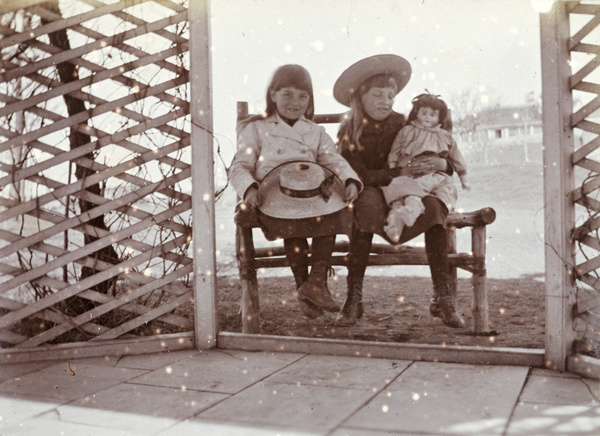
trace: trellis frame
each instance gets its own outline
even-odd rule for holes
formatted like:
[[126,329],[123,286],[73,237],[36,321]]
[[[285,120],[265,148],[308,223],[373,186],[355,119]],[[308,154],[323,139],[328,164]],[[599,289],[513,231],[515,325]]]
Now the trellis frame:
[[546,366],[563,371],[574,340],[574,334],[570,324],[572,322],[569,298],[573,295],[575,285],[572,273],[574,262],[573,244],[570,242],[569,231],[574,225],[574,206],[566,194],[574,189],[574,177],[570,157],[574,147],[573,130],[568,119],[572,109],[572,96],[568,81],[570,75],[569,54],[565,49],[570,36],[567,7],[557,2],[552,13],[540,14],[542,61],[544,150],[545,259],[546,303]]
[[191,52],[200,54],[191,58],[191,77],[192,99],[191,106],[192,128],[192,164],[193,172],[192,179],[194,184],[198,183],[198,189],[193,189],[194,241],[194,292],[196,304],[195,321],[196,345],[200,348],[211,348],[216,346],[217,331],[216,298],[216,271],[215,208],[213,166],[213,142],[212,133],[213,129],[210,24],[209,0],[194,1],[190,0],[190,30]]
[[[599,188],[595,181],[577,187],[575,181],[575,167],[579,166],[597,177],[600,172],[600,164],[588,156],[600,147],[599,136],[575,150],[575,128],[596,135],[600,135],[600,125],[587,119],[600,107],[600,86],[585,80],[597,69],[600,46],[582,42],[589,34],[600,26],[600,5],[574,1],[565,2],[555,1],[550,12],[540,14],[543,98],[544,148],[545,262],[546,302],[546,349],[545,367],[562,371],[567,370],[600,379],[600,360],[577,354],[577,335],[575,329],[577,318],[585,322],[598,318],[591,311],[600,307],[600,283],[594,270],[600,268],[599,257],[578,264],[576,253],[576,242],[581,243],[597,250],[600,246],[600,241],[592,233],[598,229],[597,219],[588,219],[583,225],[576,227],[576,203],[596,214],[600,211],[598,202],[585,197]],[[571,52],[595,53],[595,57],[576,72],[571,59]],[[573,94],[575,90],[595,94],[594,98],[575,113]],[[590,15],[590,19],[575,35],[571,35],[571,14]],[[578,280],[590,286],[589,293],[596,296],[584,301],[578,298]],[[598,331],[600,323],[593,326]]]
[[[22,284],[37,282],[53,290],[46,296],[27,305],[4,294],[0,301],[0,339],[16,346],[0,350],[0,361],[16,361],[102,354],[125,354],[213,346],[215,340],[202,342],[194,326],[202,325],[172,313],[177,309],[208,294],[196,286],[183,286],[180,279],[194,273],[195,269],[214,279],[205,259],[188,257],[186,250],[193,231],[178,216],[208,203],[210,208],[214,199],[181,192],[177,183],[196,177],[193,172],[212,178],[212,173],[203,173],[198,169],[212,161],[194,152],[192,158],[202,163],[193,165],[180,153],[190,149],[192,138],[202,153],[212,153],[212,139],[205,135],[212,130],[210,93],[201,88],[210,89],[210,56],[193,66],[189,75],[183,63],[175,65],[175,56],[188,53],[188,39],[178,32],[196,12],[193,33],[205,32],[206,38],[198,35],[199,49],[209,54],[208,1],[192,1],[190,10],[170,0],[122,0],[108,4],[95,0],[76,0],[84,8],[62,16],[59,10],[40,6],[43,0],[17,1],[0,3],[0,14],[31,7],[33,14],[43,20],[41,25],[20,33],[3,26],[0,47],[36,48],[42,56],[17,65],[7,56],[0,77],[2,84],[24,76],[47,87],[30,98],[2,94],[1,118],[19,110],[49,120],[40,128],[21,133],[9,123],[3,124],[1,149],[5,150],[18,140],[45,154],[44,159],[11,171],[11,165],[3,161],[0,168],[9,174],[0,179],[1,186],[19,180],[28,180],[49,191],[21,204],[2,197],[2,218],[33,216],[48,226],[25,235],[2,229],[1,272],[14,278],[0,283],[0,292],[11,291]],[[190,118],[190,100],[180,99],[171,89],[189,84],[191,74],[204,97],[193,102],[196,112],[208,114],[193,124],[204,127],[203,133],[192,132],[172,121]],[[40,138],[61,129],[84,133],[91,137],[86,144],[66,150]],[[86,200],[93,207],[74,216],[43,209],[44,204],[70,197]],[[25,249],[48,256],[47,262],[26,270],[7,262],[7,256]],[[43,172],[69,162],[93,171],[87,178],[71,183],[55,172],[48,179]],[[135,287],[117,295],[103,295],[92,287],[108,278],[126,277]],[[53,306],[74,296],[82,296],[96,305],[82,313],[67,317]],[[108,147],[121,147],[133,156],[115,164],[106,165],[91,158],[91,153]],[[73,249],[63,248],[49,237],[69,232],[79,235],[94,235],[99,240]],[[132,219],[117,230],[100,228],[88,220],[114,210]],[[102,131],[87,121],[112,112],[121,115],[126,127],[113,133]],[[151,336],[123,335],[154,320],[180,327],[183,333],[161,334],[159,327]],[[64,116],[56,106],[46,107],[46,102],[68,96],[87,103],[89,109]],[[54,271],[64,265],[95,267],[93,275],[77,282],[57,277]],[[95,250],[117,243],[133,250],[114,264],[94,258]],[[86,71],[72,81],[53,80],[48,68],[67,62]],[[50,328],[26,336],[11,330],[13,325],[28,317],[50,323]],[[110,178],[123,181],[126,191],[113,196],[90,192],[85,189]],[[59,47],[46,43],[52,32],[67,30],[86,39],[71,47]],[[92,90],[91,85],[110,80],[130,93],[110,100]],[[165,164],[162,181],[154,182],[155,176],[145,177],[127,171],[147,163]],[[107,47],[121,52],[108,68],[86,57],[93,50],[101,50]],[[73,344],[45,345],[73,329],[79,329],[93,339]],[[84,26],[90,19],[107,16],[117,19],[122,29],[108,29],[103,35],[92,25]],[[162,45],[147,52],[128,40],[136,36],[161,38]],[[165,264],[163,276],[152,277],[153,272],[131,269],[155,259]],[[115,309],[131,315],[108,327],[95,321]],[[132,8],[150,3],[163,10],[161,15],[138,16]],[[209,301],[201,304],[194,317],[214,322]],[[164,135],[149,149],[147,143],[130,140],[131,135]],[[170,74],[138,75],[137,69],[151,64]],[[168,236],[157,235],[153,245],[136,233],[167,230]],[[144,107],[128,106],[152,97],[153,111],[144,112]],[[136,202],[146,196],[155,207],[138,208]],[[192,221],[194,226],[215,221],[199,213],[201,221]],[[170,105],[171,110],[161,112],[157,104]],[[196,245],[203,246],[202,235]]]

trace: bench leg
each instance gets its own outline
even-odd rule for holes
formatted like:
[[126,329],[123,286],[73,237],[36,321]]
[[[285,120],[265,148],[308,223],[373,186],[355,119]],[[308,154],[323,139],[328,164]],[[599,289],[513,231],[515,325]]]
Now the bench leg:
[[241,298],[242,332],[245,333],[255,333],[257,334],[261,332],[259,319],[258,296],[258,288],[256,276],[253,278],[241,280],[241,289],[242,293]]
[[[453,301],[456,301],[457,291],[457,266],[449,266],[449,280],[450,294],[452,297]],[[448,254],[455,254],[457,251],[456,244],[456,228],[448,226],[447,238]]]
[[488,296],[486,282],[487,276],[485,266],[486,234],[486,230],[485,226],[476,226],[472,228],[472,247],[473,255],[479,262],[473,272],[472,282],[473,288],[473,302],[472,306],[473,322],[473,331],[477,334],[484,334],[490,332],[489,325],[489,311]]
[[489,333],[489,321],[488,314],[489,310],[488,303],[488,299],[486,281],[486,273],[485,268],[475,271],[472,278],[473,290],[473,304],[472,308],[473,322],[473,331],[477,334],[482,334]]
[[241,301],[242,329],[243,333],[260,333],[259,305],[257,275],[254,266],[254,246],[253,241],[252,228],[246,228],[237,226],[236,231],[236,247],[241,285]]

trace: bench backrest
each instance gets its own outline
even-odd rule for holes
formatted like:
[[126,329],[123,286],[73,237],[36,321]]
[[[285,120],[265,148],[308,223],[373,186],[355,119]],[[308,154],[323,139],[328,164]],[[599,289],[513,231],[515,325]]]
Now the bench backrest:
[[[343,120],[347,113],[335,113],[333,114],[315,114],[312,121],[318,124],[332,124],[339,123]],[[237,102],[237,122],[241,121],[250,115],[248,111],[248,103],[244,101],[239,101],[241,102]]]

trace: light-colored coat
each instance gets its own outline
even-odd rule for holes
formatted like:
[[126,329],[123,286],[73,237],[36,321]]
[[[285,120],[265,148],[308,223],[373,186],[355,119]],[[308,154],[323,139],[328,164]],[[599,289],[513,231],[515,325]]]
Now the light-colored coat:
[[276,114],[265,119],[254,120],[243,128],[238,137],[238,150],[235,155],[229,172],[229,180],[239,197],[243,199],[246,192],[251,185],[257,186],[271,170],[284,163],[294,161],[307,161],[317,163],[327,168],[336,174],[346,186],[347,181],[352,180],[362,187],[359,177],[344,158],[340,155],[334,142],[323,127],[301,116],[292,127]]

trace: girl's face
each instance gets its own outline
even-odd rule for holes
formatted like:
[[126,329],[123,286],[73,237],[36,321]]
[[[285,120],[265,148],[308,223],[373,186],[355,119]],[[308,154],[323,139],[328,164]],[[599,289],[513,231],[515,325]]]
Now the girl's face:
[[416,117],[419,123],[425,127],[435,127],[440,124],[439,115],[439,111],[428,107],[421,107],[418,111]]
[[285,118],[292,120],[296,120],[307,111],[310,99],[310,96],[308,92],[292,87],[284,87],[276,91],[271,91],[270,98],[275,103],[278,113]]
[[391,87],[371,87],[368,91],[361,96],[361,102],[365,112],[371,118],[376,121],[384,121],[392,112],[392,108],[396,92],[395,88]]

